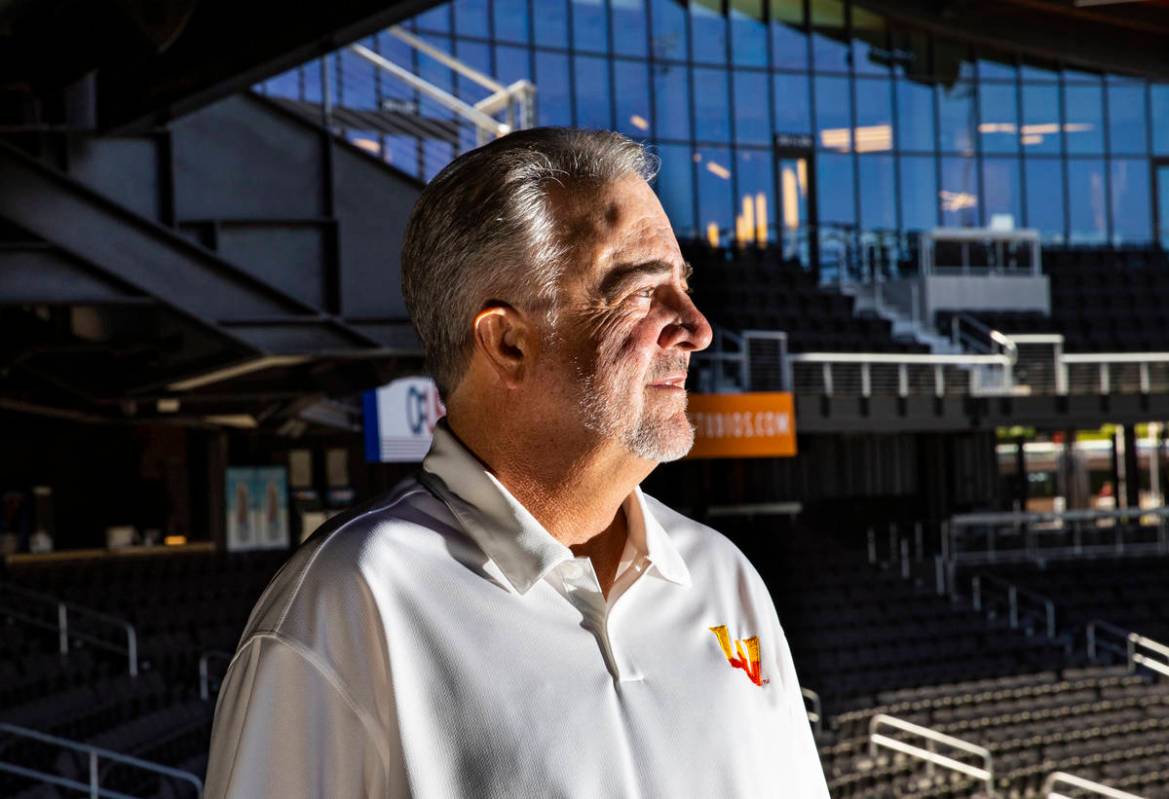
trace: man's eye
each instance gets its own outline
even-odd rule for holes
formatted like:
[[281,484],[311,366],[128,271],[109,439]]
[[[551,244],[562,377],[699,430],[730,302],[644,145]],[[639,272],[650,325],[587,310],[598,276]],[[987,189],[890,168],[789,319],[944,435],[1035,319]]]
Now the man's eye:
[[634,296],[639,298],[652,299],[656,291],[656,287],[652,286],[647,287],[635,291]]

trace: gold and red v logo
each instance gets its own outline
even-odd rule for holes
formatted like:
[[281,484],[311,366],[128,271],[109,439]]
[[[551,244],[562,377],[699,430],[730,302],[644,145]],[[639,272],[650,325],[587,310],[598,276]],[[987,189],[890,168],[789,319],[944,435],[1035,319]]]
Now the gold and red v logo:
[[754,684],[762,686],[764,682],[761,673],[759,636],[755,636],[745,639],[735,640],[735,650],[732,651],[730,636],[726,624],[708,628],[716,637],[721,648],[731,667],[743,669]]

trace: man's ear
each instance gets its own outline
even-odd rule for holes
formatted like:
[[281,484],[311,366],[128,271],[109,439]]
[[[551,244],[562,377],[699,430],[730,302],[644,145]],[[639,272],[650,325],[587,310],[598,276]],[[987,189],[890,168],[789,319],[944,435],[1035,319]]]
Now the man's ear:
[[486,307],[477,314],[473,323],[475,350],[484,357],[487,365],[495,372],[506,387],[514,389],[521,381],[530,365],[532,356],[531,345],[534,341],[530,324],[519,311],[509,305],[498,304]]

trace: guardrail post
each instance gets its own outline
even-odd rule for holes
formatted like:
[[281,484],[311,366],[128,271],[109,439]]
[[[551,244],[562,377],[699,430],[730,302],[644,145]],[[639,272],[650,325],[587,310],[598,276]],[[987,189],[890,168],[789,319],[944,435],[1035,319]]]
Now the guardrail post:
[[1108,363],[1101,363],[1099,369],[1099,382],[1100,394],[1105,395],[1110,394],[1110,369]]
[[1135,673],[1136,669],[1136,642],[1134,636],[1130,633],[1126,638],[1126,649],[1128,664],[1128,669],[1129,673]]
[[1013,629],[1018,629],[1018,602],[1017,589],[1014,584],[1009,584],[1008,589],[1009,613],[1009,626]]
[[61,655],[67,655],[69,651],[68,623],[67,606],[62,602],[58,602],[57,606],[58,616],[59,644],[59,650]]
[[979,575],[974,575],[971,580],[972,603],[973,607],[976,611],[982,611],[981,579]]
[[875,531],[871,527],[867,529],[867,548],[868,560],[871,565],[875,565],[877,561]]
[[833,396],[833,378],[831,364],[825,361],[822,365],[822,374],[824,395],[829,397]]
[[1088,659],[1095,662],[1096,658],[1096,628],[1094,623],[1089,623],[1086,629],[1086,644]]
[[100,795],[98,761],[98,756],[96,751],[90,750],[88,759],[89,771],[89,790],[91,799],[99,799]]
[[924,558],[923,543],[923,526],[921,521],[916,521],[914,525],[915,553],[915,560],[920,562]]
[[137,642],[136,629],[130,624],[126,625],[129,671],[130,677],[138,677],[138,665]]
[[1047,625],[1047,634],[1049,639],[1054,639],[1056,636],[1055,611],[1054,603],[1049,599],[1045,601],[1045,609]]
[[900,555],[901,577],[907,580],[910,576],[909,543],[908,539],[901,539],[900,544]]
[[866,362],[861,364],[861,396],[867,399],[871,396],[871,365]]
[[943,366],[939,364],[934,367],[934,380],[935,396],[939,398],[943,397],[945,392],[944,377],[944,370]]
[[898,393],[899,397],[903,398],[907,397],[909,393],[908,366],[903,363],[898,365]]
[[946,592],[945,570],[943,559],[940,554],[935,557],[935,588],[937,596],[943,596]]
[[898,554],[898,531],[896,523],[890,523],[889,528],[889,547],[888,551],[889,555],[888,561],[891,563],[897,560]]
[[1141,362],[1139,365],[1139,372],[1140,394],[1148,394],[1150,391],[1150,385],[1149,366],[1147,362]]

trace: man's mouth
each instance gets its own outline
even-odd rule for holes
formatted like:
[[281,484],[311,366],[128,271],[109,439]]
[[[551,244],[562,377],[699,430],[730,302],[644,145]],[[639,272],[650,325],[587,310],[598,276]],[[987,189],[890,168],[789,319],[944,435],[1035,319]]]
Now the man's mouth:
[[680,372],[671,374],[658,378],[651,383],[650,387],[659,389],[670,390],[684,390],[685,386],[686,376],[686,372]]

